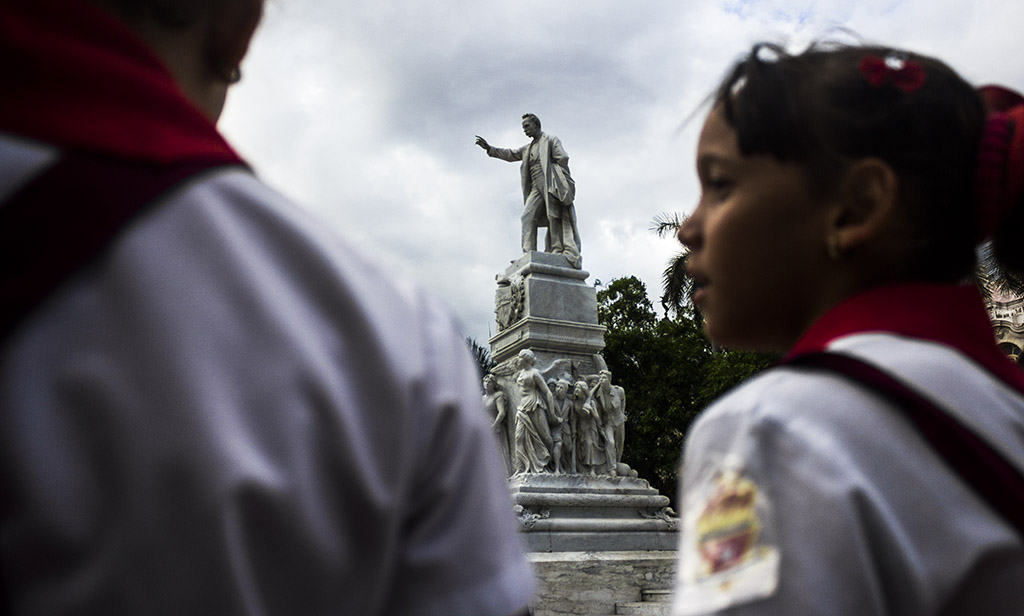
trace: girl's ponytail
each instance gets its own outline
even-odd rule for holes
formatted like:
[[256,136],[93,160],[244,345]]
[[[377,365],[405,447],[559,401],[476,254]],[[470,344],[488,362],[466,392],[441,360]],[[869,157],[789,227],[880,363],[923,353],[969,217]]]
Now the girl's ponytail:
[[978,90],[986,103],[989,113],[979,152],[975,197],[975,206],[978,240],[992,239],[996,258],[1005,267],[1015,272],[1024,272],[1024,178],[1024,96],[1014,91],[998,86],[985,86]]

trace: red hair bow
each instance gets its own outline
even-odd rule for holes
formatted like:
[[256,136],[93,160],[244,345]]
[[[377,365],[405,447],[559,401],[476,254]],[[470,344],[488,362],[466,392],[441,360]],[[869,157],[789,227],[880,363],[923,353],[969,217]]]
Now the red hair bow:
[[872,86],[878,87],[890,82],[897,88],[905,93],[912,93],[918,89],[924,84],[926,77],[924,69],[918,62],[910,60],[886,59],[870,54],[864,57],[859,66],[860,71]]

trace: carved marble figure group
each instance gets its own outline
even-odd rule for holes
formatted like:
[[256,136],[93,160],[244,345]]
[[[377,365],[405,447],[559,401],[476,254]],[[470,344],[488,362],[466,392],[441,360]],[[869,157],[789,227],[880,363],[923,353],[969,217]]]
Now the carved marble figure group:
[[611,383],[611,373],[605,369],[596,374],[574,379],[568,372],[546,379],[536,366],[536,357],[531,350],[522,350],[516,358],[517,370],[513,378],[518,399],[514,412],[514,438],[510,442],[505,422],[508,413],[509,397],[492,373],[484,377],[484,404],[492,418],[500,450],[510,474],[543,473],[598,475],[614,475],[619,473],[625,430],[625,394],[623,388]]

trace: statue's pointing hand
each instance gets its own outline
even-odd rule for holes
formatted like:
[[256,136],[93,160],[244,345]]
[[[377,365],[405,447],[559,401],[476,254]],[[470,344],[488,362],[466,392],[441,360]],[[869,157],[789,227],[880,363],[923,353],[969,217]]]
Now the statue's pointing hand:
[[484,149],[489,151],[490,146],[486,140],[482,137],[476,135],[476,139],[475,144]]

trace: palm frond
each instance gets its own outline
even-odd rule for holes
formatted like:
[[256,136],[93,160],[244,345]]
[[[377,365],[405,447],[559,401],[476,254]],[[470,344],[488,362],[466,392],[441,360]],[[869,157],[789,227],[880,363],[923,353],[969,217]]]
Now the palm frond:
[[662,275],[663,294],[660,301],[665,312],[681,312],[690,303],[690,299],[693,289],[693,279],[686,273],[686,266],[689,255],[687,251],[681,251],[670,260]]
[[666,213],[657,214],[652,220],[652,224],[650,230],[658,236],[662,238],[674,235],[678,229],[686,220],[686,215],[676,212]]
[[993,244],[989,241],[982,244],[979,250],[979,258],[975,272],[976,280],[986,300],[991,301],[1000,296],[1007,297],[1024,298],[1024,277],[1019,273],[1003,267],[996,256]]
[[[693,281],[686,272],[686,266],[689,253],[684,249],[671,258],[662,275],[662,289],[661,304],[666,313],[674,312],[678,314],[684,311],[690,305],[690,299],[693,289]],[[656,215],[652,220],[650,230],[659,237],[671,237],[675,235],[679,228],[686,220],[686,215],[676,212],[667,212]]]

